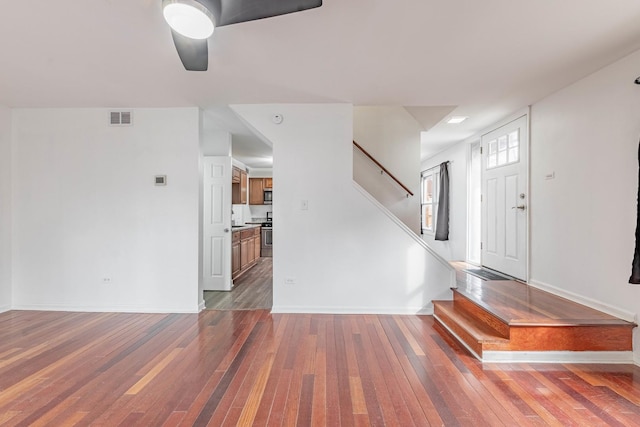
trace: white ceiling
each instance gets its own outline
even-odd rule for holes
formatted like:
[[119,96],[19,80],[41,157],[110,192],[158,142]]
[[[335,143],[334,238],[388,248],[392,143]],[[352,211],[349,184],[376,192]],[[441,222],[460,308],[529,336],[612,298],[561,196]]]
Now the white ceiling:
[[10,107],[163,107],[196,106],[214,110],[228,104],[345,102],[357,105],[390,105],[416,107],[457,106],[451,114],[471,117],[458,127],[439,122],[423,137],[423,145],[442,144],[465,139],[488,125],[631,52],[640,48],[640,2],[636,0],[395,0],[325,0],[321,8],[278,17],[218,28],[209,42],[209,72],[188,72],[183,69],[160,11],[161,0],[22,0],[3,3],[3,19],[0,28],[0,104]]
[[222,105],[220,106],[210,106],[204,112],[204,126],[206,130],[224,131],[232,134],[232,155],[233,157],[251,168],[273,168],[273,151],[271,142],[266,140],[252,131],[233,111],[228,105]]

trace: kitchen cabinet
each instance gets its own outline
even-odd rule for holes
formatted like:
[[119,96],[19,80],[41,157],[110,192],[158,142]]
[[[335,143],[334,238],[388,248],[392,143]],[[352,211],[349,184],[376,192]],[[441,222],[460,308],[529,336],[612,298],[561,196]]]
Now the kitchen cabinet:
[[248,191],[247,190],[248,185],[247,180],[247,172],[234,166],[232,176],[232,204],[246,204]]
[[263,193],[264,189],[263,182],[263,178],[249,178],[249,205],[260,205],[264,204]]
[[240,243],[241,266],[241,270],[246,270],[249,263],[249,254],[248,250],[249,246],[249,241],[246,239],[242,239]]
[[264,205],[264,189],[272,189],[273,178],[249,178],[249,205]]
[[261,229],[262,228],[259,227],[255,228],[254,243],[254,248],[256,262],[260,257],[261,255]]
[[246,172],[245,171],[241,171],[241,177],[240,188],[241,194],[240,198],[241,200],[240,204],[246,204],[247,202],[248,190],[248,177]]
[[236,278],[241,271],[241,258],[240,249],[241,251],[240,242],[240,232],[234,232],[232,235],[232,278]]
[[238,231],[234,231],[232,235],[232,279],[235,279],[255,265],[260,257],[261,237],[261,227],[251,227],[253,228],[243,229]]

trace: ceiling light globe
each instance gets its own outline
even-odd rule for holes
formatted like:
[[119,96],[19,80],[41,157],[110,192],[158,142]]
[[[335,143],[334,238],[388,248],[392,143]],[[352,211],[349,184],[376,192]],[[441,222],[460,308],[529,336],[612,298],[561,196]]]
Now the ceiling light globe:
[[214,30],[214,18],[210,11],[203,5],[197,1],[189,0],[165,0],[163,3],[163,14],[166,21],[173,30],[186,37],[193,39],[205,39],[211,36]]

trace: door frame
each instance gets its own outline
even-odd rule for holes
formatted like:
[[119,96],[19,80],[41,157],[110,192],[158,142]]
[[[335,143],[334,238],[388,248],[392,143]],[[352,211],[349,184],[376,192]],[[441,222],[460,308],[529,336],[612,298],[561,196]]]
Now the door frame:
[[[467,206],[466,255],[466,262],[474,265],[481,266],[482,262],[480,245],[482,237],[481,233],[482,209],[480,198],[482,187],[482,179],[481,172],[482,168],[480,151],[481,143],[480,136],[470,141],[467,147]],[[477,166],[479,169],[475,170],[473,163],[473,154],[476,149],[480,158]],[[474,258],[474,253],[477,254]]]

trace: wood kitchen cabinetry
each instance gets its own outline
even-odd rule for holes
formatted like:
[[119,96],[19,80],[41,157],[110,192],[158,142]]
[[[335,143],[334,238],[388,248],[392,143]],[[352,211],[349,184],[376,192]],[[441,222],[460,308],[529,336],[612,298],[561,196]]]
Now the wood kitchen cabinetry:
[[238,277],[255,265],[260,257],[261,237],[261,227],[252,227],[254,228],[245,229],[233,232],[232,239],[232,278],[234,279]]
[[249,205],[264,205],[264,189],[272,189],[273,178],[249,178]]
[[264,191],[263,180],[262,178],[249,178],[249,205],[259,205],[264,204],[263,191]]
[[240,274],[241,270],[241,258],[240,235],[240,231],[236,232],[233,232],[232,237],[232,278],[236,278]]
[[233,167],[232,178],[232,204],[247,204],[247,172],[237,167]]
[[[260,257],[261,237],[261,227],[254,227],[253,230],[253,236],[254,258],[254,262],[257,262]],[[259,250],[254,250],[257,248]]]

